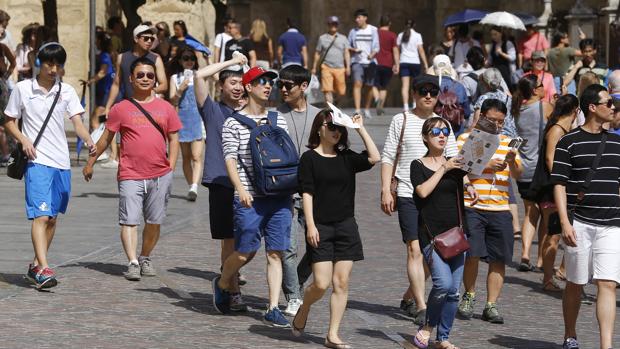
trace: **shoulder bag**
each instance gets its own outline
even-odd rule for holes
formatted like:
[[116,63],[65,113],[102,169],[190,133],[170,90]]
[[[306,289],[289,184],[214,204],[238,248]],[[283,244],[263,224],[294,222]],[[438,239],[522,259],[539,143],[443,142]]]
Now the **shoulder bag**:
[[[582,202],[593,178],[597,168],[600,162],[607,138],[608,134],[604,131],[595,157],[593,161],[592,166],[589,170],[585,180],[582,184],[578,191],[576,201],[572,208],[568,212],[568,217],[571,224],[573,224],[574,215],[576,207]],[[557,211],[550,215],[548,225],[548,234],[553,235],[562,233],[562,229],[559,214]]]
[[398,143],[394,162],[391,177],[390,188],[390,192],[392,196],[395,204],[397,200],[397,194],[398,180],[395,175],[396,173],[397,167],[402,151],[402,146],[406,124],[407,119],[406,112],[403,112],[403,123],[401,129]]
[[[7,172],[7,176],[14,179],[20,180],[23,178],[29,159],[24,151],[21,143],[18,143],[15,149],[11,153],[8,161]],[[53,113],[53,112],[61,93],[61,81],[58,84],[58,91],[53,101],[52,105],[36,138],[33,144],[34,148],[36,148],[49,121]],[[20,132],[21,130],[22,120],[20,120]]]

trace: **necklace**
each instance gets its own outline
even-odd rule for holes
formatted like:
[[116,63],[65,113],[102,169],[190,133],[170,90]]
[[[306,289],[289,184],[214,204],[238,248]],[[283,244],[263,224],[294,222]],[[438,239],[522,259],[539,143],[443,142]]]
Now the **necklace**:
[[305,133],[307,125],[308,106],[306,105],[304,120],[304,125],[302,133],[299,136],[298,132],[296,122],[294,117],[292,113],[293,109],[291,108],[289,112],[289,114],[293,123],[293,125],[295,132],[296,143],[298,152],[301,153],[301,144],[303,141],[303,136]]

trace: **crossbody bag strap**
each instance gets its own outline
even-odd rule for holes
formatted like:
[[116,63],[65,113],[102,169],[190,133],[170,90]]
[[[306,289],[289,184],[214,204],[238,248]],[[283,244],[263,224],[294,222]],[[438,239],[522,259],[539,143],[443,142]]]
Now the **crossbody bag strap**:
[[539,135],[538,146],[539,150],[542,145],[544,137],[543,132],[544,115],[543,106],[543,102],[541,99],[539,102],[539,113],[540,117],[539,128]]
[[605,146],[607,139],[608,134],[604,130],[597,151],[597,153],[593,161],[592,166],[589,170],[585,180],[583,184],[582,184],[578,193],[577,198],[576,204],[578,204],[583,200],[592,180],[600,162]]
[[400,159],[401,154],[402,150],[402,146],[406,124],[407,119],[406,112],[403,112],[403,122],[400,133],[399,140],[397,147],[395,158],[393,166],[391,178],[394,178],[396,173],[397,166]]
[[325,58],[327,54],[334,44],[338,36],[338,33],[336,33],[336,34],[329,45],[321,56],[318,62],[318,67],[320,70],[320,67],[325,59]]
[[463,221],[461,204],[461,200],[459,194],[460,189],[457,181],[456,195],[458,216],[459,227],[463,228]]
[[46,127],[50,120],[53,113],[55,107],[59,99],[61,92],[61,87],[62,85],[60,81],[58,84],[58,91],[55,97],[54,98],[52,105],[40,130],[33,144],[35,148],[39,142]]
[[140,110],[145,116],[161,134],[164,139],[164,142],[167,143],[167,138],[163,129],[162,128],[143,107],[136,101],[132,98],[128,98],[126,99],[130,102]]

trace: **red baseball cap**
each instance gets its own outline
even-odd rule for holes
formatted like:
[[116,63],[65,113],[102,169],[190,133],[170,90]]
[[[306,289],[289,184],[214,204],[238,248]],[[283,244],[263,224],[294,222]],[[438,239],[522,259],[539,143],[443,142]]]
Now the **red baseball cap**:
[[267,76],[269,78],[274,79],[278,77],[277,73],[276,73],[272,71],[268,71],[260,67],[253,67],[245,73],[244,74],[242,78],[242,85],[246,85],[263,76]]

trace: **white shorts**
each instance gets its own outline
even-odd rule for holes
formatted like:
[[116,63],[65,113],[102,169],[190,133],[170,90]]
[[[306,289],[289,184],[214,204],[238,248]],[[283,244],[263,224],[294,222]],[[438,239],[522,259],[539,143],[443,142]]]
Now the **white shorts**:
[[573,225],[576,235],[577,247],[570,247],[565,245],[565,257],[566,276],[567,280],[573,283],[582,285],[587,284],[591,275],[593,280],[610,280],[620,283],[620,227],[595,225],[575,220]]

